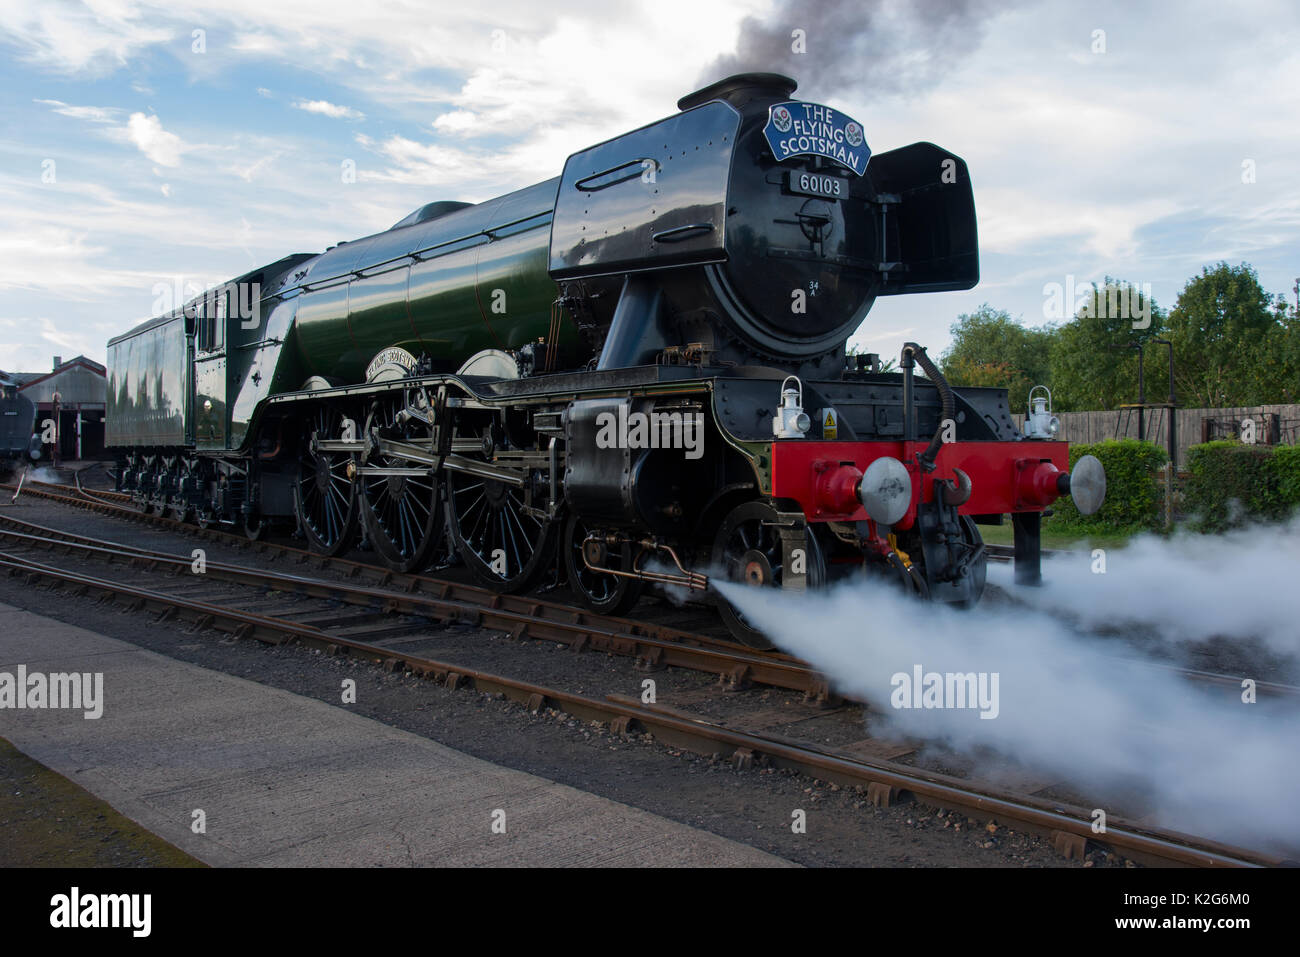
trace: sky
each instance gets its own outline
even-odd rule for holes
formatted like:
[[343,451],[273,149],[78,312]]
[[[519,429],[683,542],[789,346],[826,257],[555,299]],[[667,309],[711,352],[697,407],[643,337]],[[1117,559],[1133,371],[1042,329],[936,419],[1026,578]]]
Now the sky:
[[873,152],[930,140],[962,156],[970,167],[979,222],[982,279],[971,291],[881,298],[852,340],[865,350],[895,356],[906,339],[942,353],[956,317],[987,303],[1032,326],[1053,319],[1047,288],[1119,278],[1149,287],[1158,305],[1170,307],[1187,279],[1218,260],[1252,263],[1267,290],[1294,302],[1300,257],[1300,8],[1293,2],[993,2],[989,0],[703,0],[632,2],[487,0],[466,4],[229,0],[218,7],[180,0],[0,0],[0,369],[43,372],[54,355],[104,358],[107,339],[206,287],[293,252],[309,252],[387,228],[423,203],[446,198],[477,202],[558,175],[568,154],[675,112],[677,98],[735,69],[772,69],[802,80],[797,96],[836,107],[862,122]]

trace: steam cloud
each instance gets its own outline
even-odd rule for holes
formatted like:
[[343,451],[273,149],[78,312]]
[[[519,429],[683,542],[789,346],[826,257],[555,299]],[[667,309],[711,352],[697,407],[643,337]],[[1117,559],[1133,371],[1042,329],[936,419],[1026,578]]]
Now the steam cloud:
[[[1125,664],[1098,650],[1097,640],[1081,635],[1043,611],[986,604],[968,612],[915,602],[885,584],[866,581],[802,596],[720,582],[715,587],[781,647],[811,663],[843,691],[866,700],[887,727],[873,720],[873,731],[917,737],[977,757],[977,771],[986,773],[990,749],[1061,782],[1071,783],[1091,801],[1118,801],[1123,807],[1100,806],[1111,815],[1145,814],[1160,825],[1292,856],[1300,845],[1300,765],[1293,759],[1300,736],[1300,713],[1282,701],[1243,704],[1235,691],[1196,686],[1168,671]],[[891,706],[892,675],[911,675],[916,664],[928,672],[999,673],[998,717],[982,720],[977,709],[897,710]]]
[[[993,12],[1006,10],[1010,4],[979,0],[784,0],[766,20],[751,16],[742,21],[736,53],[721,56],[699,76],[700,87],[732,74],[752,71],[785,73],[799,80],[802,94],[826,95],[862,85],[876,93],[916,92],[934,86],[959,58],[973,51],[981,42],[984,26]],[[792,32],[798,28],[805,32],[806,52],[794,53]]]
[[[1212,537],[1183,532],[1167,540],[1154,536],[1137,537],[1126,549],[1105,549],[1105,574],[1094,573],[1091,555],[1069,555],[1044,561],[1044,586],[1034,589],[1015,589],[1017,599],[1043,610],[1065,612],[1086,627],[1138,626],[1172,643],[1207,640],[1218,636],[1257,637],[1279,654],[1300,658],[1300,519],[1298,515],[1289,524],[1251,527]],[[1010,565],[989,568],[989,580],[1013,590]]]

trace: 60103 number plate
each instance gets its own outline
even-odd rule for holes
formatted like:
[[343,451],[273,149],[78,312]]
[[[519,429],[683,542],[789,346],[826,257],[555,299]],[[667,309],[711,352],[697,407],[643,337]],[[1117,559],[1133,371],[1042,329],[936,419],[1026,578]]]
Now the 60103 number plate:
[[787,173],[787,189],[792,193],[827,199],[839,199],[848,196],[848,185],[845,179],[837,176],[789,169]]

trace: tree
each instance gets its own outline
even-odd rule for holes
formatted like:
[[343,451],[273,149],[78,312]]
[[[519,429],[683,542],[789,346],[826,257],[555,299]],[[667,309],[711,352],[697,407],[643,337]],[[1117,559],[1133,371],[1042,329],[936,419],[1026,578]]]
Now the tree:
[[1283,403],[1293,403],[1300,402],[1300,314],[1295,306],[1289,305],[1281,295],[1277,303],[1277,317],[1279,324],[1283,327],[1280,337],[1281,343],[1279,349],[1282,365],[1281,383],[1276,393],[1276,401]]
[[1013,411],[1021,409],[1027,401],[1028,392],[1035,385],[1047,382],[1049,374],[1049,352],[1056,331],[1050,325],[1036,328],[1027,327],[1014,320],[1005,310],[996,310],[986,303],[974,312],[960,315],[950,329],[953,341],[939,361],[943,374],[953,386],[1006,388]]
[[1017,386],[1023,375],[1011,367],[1010,363],[1004,361],[980,363],[966,357],[960,356],[947,363],[943,369],[945,376],[951,384],[967,387],[986,387],[1007,388]]
[[[1106,276],[1102,285],[1093,289],[1072,320],[1058,329],[1052,345],[1050,360],[1050,383],[1055,410],[1076,411],[1109,409],[1138,401],[1138,359],[1134,344],[1143,345],[1149,370],[1154,351],[1150,346],[1151,340],[1161,337],[1168,317],[1153,300],[1132,284]],[[1165,390],[1148,388],[1148,401],[1154,396],[1163,397]]]
[[1285,300],[1276,300],[1263,289],[1253,268],[1246,262],[1234,267],[1220,261],[1186,283],[1169,317],[1170,337],[1174,343],[1176,379],[1182,405],[1208,407],[1252,405],[1281,400],[1284,388],[1295,394],[1296,354],[1294,313],[1288,320]]

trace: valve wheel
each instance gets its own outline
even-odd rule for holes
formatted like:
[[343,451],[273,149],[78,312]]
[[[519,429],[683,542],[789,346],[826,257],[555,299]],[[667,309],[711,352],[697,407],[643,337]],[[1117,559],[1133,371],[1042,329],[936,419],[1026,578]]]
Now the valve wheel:
[[[779,530],[779,517],[775,509],[763,502],[748,502],[735,507],[723,521],[715,537],[712,555],[712,568],[721,569],[721,575],[729,581],[756,587],[780,587],[785,577],[783,545]],[[772,641],[725,598],[718,596],[719,612],[732,635],[740,642],[752,648],[767,650],[774,647]],[[822,587],[827,580],[824,552],[813,530],[805,531],[806,588]]]
[[602,614],[623,615],[634,606],[642,593],[644,583],[640,580],[593,571],[584,561],[584,554],[591,564],[630,572],[636,559],[636,546],[631,543],[608,545],[604,542],[587,540],[592,530],[578,515],[571,515],[565,525],[563,548],[568,582],[587,608]]

